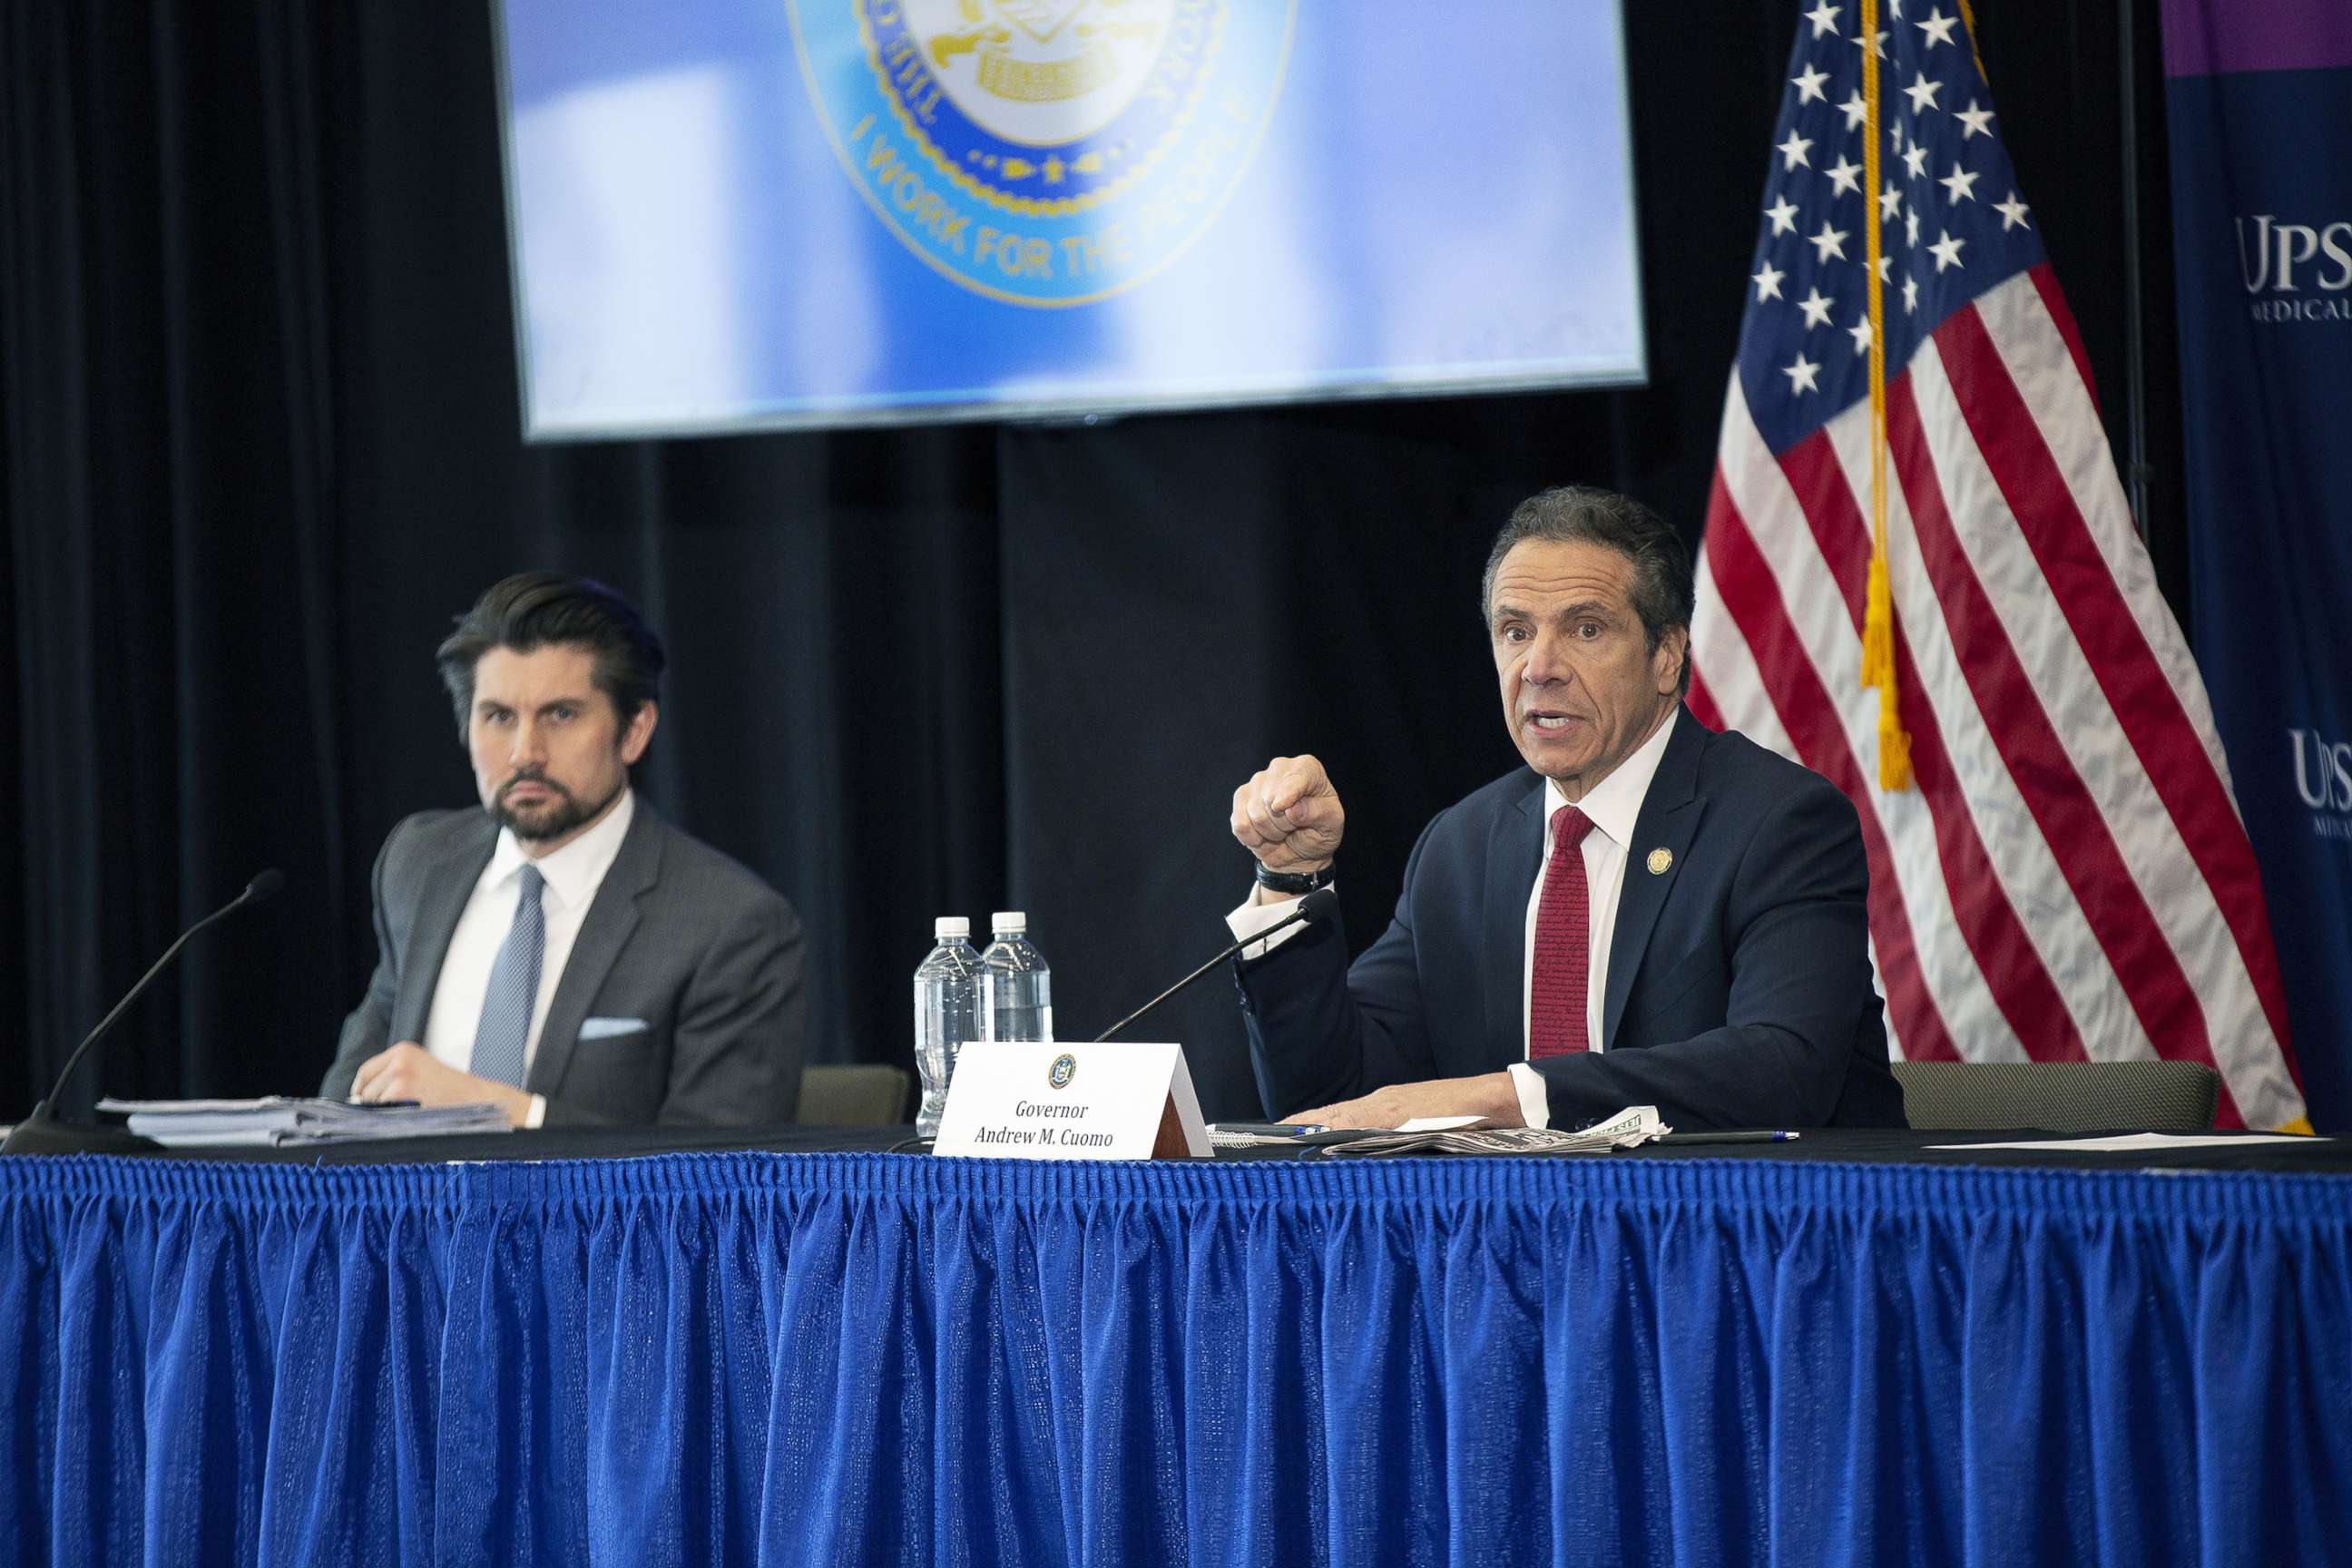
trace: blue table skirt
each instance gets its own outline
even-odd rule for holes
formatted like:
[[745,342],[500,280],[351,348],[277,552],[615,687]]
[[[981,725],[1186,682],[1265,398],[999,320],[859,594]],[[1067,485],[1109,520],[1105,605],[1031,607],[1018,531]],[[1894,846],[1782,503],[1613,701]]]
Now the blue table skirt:
[[2352,1557],[2352,1178],[1643,1161],[1076,1165],[857,1155],[719,1154],[602,1162],[316,1169],[91,1158],[0,1163],[1,1559],[10,1563],[2308,1563]]

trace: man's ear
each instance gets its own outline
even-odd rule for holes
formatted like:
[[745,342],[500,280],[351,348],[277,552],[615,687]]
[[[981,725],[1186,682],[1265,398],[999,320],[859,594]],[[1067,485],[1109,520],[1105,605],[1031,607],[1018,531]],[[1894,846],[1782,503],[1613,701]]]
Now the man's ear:
[[1670,628],[1660,639],[1658,647],[1653,656],[1653,669],[1656,691],[1661,695],[1675,695],[1682,689],[1684,672],[1689,658],[1689,631],[1687,626]]
[[640,758],[648,745],[658,721],[658,704],[649,700],[642,704],[629,721],[622,738],[621,752],[625,765],[634,765]]

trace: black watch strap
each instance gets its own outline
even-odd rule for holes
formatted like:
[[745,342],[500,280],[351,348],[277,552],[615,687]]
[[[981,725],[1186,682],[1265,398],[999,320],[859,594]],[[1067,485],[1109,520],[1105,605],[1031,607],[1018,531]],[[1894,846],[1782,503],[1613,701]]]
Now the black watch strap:
[[1274,871],[1261,862],[1255,865],[1254,874],[1256,883],[1271,891],[1292,896],[1303,896],[1329,886],[1334,879],[1334,865],[1328,863],[1314,873]]

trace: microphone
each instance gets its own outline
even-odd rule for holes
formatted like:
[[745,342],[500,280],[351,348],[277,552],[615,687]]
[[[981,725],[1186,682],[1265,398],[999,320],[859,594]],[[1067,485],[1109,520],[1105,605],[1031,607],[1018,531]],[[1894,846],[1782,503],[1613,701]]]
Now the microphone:
[[188,928],[72,1052],[50,1091],[0,1144],[0,1155],[24,1153],[60,1153],[150,1149],[156,1147],[151,1141],[105,1127],[77,1127],[58,1121],[51,1109],[85,1056],[198,932],[249,905],[268,900],[283,888],[283,873],[273,867],[257,874],[236,898]]
[[1105,1042],[1242,951],[1291,926],[1326,919],[1337,910],[1337,892],[1326,887],[1303,896],[1294,910],[1278,921],[1244,940],[1232,943],[1191,973],[1095,1037],[1093,1043]]

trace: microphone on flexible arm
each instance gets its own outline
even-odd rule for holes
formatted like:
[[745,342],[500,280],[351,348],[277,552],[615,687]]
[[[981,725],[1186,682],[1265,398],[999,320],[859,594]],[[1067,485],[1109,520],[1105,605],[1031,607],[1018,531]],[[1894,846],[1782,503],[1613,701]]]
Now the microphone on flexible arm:
[[1242,951],[1293,925],[1320,921],[1334,912],[1339,900],[1335,890],[1325,887],[1304,896],[1290,913],[1258,932],[1227,946],[1202,965],[1095,1037],[1094,1043],[1105,1042]]
[[149,1151],[160,1147],[149,1140],[110,1127],[69,1124],[58,1121],[51,1109],[85,1056],[198,932],[249,905],[268,900],[282,889],[285,879],[281,871],[273,868],[257,874],[236,898],[188,928],[70,1054],[50,1091],[0,1144],[0,1154]]

